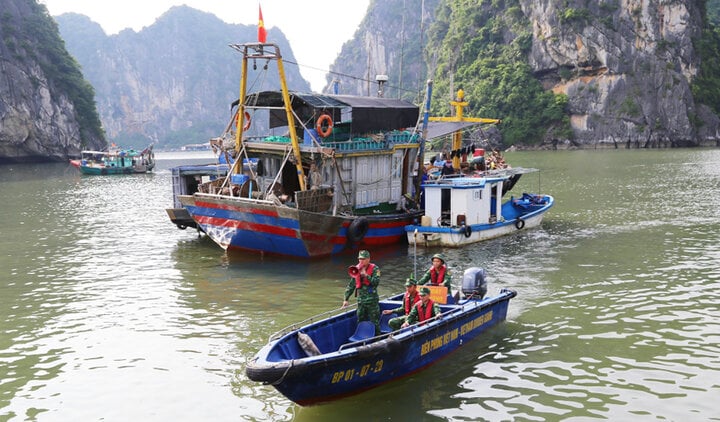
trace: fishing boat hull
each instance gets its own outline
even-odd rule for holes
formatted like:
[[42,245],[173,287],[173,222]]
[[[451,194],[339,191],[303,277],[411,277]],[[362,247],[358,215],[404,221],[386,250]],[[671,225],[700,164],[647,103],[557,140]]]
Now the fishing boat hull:
[[169,218],[179,229],[184,230],[190,227],[198,229],[199,228],[185,207],[183,207],[178,197],[185,195],[191,195],[198,191],[200,184],[204,181],[212,181],[225,176],[230,168],[227,164],[205,164],[201,165],[184,165],[171,168],[173,192],[173,207],[165,209]]
[[[350,343],[335,351],[336,343],[348,341],[357,322],[354,310],[349,312],[308,325],[292,331],[263,347],[247,365],[246,373],[251,380],[270,384],[290,400],[301,405],[310,405],[353,395],[420,371],[437,362],[506,318],[510,299],[516,296],[516,292],[504,288],[497,296],[481,300],[469,299],[454,305],[441,305],[442,316],[423,325],[415,325],[365,341]],[[308,334],[322,354],[311,357],[303,350],[298,332]],[[388,309],[401,303],[399,295],[392,300],[381,301],[381,309]]]
[[341,253],[348,248],[367,247],[404,242],[406,225],[419,217],[419,212],[385,215],[373,215],[365,217],[329,215],[324,213],[310,212],[287,206],[279,206],[270,201],[197,193],[178,197],[182,205],[192,217],[199,228],[224,249],[239,249],[271,254],[300,257],[320,257]]
[[98,166],[80,165],[78,168],[82,174],[89,175],[116,175],[125,174],[146,173],[152,169],[145,168],[141,170],[137,170],[132,167],[116,167]]
[[412,224],[405,227],[409,244],[417,244],[428,247],[461,247],[466,245],[513,234],[519,231],[531,229],[540,226],[545,214],[554,204],[554,197],[547,195],[531,195],[540,198],[537,205],[528,207],[519,207],[510,200],[502,205],[502,218],[493,223],[483,224],[469,224],[454,226],[439,226],[435,225],[427,226]]

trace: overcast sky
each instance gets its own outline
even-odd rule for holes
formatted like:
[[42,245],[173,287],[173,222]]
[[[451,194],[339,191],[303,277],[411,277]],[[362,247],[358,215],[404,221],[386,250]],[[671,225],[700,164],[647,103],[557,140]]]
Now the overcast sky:
[[[38,0],[46,5],[52,16],[72,12],[85,15],[102,27],[109,36],[127,28],[137,31],[151,24],[172,6],[184,4],[193,8],[211,13],[227,23],[257,25],[258,19],[258,4],[262,7],[264,22],[267,29],[277,27],[285,34],[291,45],[296,58],[301,65],[300,70],[303,76],[310,82],[313,91],[319,91],[325,86],[325,74],[341,49],[343,43],[352,38],[366,12],[370,0],[261,0],[169,0]],[[306,66],[322,69],[322,71],[313,70]]]

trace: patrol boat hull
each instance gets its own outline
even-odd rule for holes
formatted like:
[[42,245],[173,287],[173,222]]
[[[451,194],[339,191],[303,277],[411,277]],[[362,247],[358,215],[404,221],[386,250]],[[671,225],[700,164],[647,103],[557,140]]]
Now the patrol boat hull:
[[[280,393],[297,404],[308,405],[334,400],[362,392],[422,370],[437,362],[506,318],[510,299],[516,296],[516,291],[502,289],[496,296],[484,298],[478,293],[468,293],[465,280],[475,284],[480,270],[484,282],[484,270],[476,268],[466,270],[462,288],[467,297],[451,305],[440,305],[442,314],[436,318],[393,332],[387,326],[388,315],[381,322],[383,333],[375,337],[351,341],[358,324],[356,310],[350,310],[325,318],[314,317],[306,324],[301,323],[275,334],[246,366],[246,374],[251,380],[273,385]],[[380,301],[381,310],[397,308],[402,302],[402,294]],[[306,352],[307,341],[299,333],[307,334],[321,354],[316,355]]]

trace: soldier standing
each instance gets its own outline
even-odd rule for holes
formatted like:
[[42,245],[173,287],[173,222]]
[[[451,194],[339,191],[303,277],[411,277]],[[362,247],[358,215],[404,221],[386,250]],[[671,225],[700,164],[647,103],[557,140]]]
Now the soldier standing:
[[356,296],[358,305],[357,310],[358,321],[370,321],[374,323],[376,328],[376,335],[380,334],[380,327],[379,325],[380,313],[378,288],[381,273],[378,266],[370,262],[370,253],[366,250],[361,250],[358,255],[357,271],[353,271],[354,275],[350,279],[344,295],[344,299],[342,307],[348,306],[349,300],[353,292]]

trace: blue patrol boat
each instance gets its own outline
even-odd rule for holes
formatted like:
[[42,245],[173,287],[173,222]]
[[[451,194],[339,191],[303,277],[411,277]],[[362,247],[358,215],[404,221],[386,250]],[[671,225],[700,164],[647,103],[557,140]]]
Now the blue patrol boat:
[[[366,321],[358,323],[356,310],[346,310],[331,316],[323,314],[287,328],[271,336],[269,341],[246,366],[246,373],[249,379],[271,385],[287,398],[300,405],[309,405],[329,401],[356,394],[422,370],[435,363],[506,318],[510,299],[516,296],[516,291],[502,288],[496,296],[484,297],[487,290],[485,269],[474,267],[464,271],[462,290],[464,298],[440,305],[441,315],[393,332],[386,323],[391,315],[384,315],[381,321],[382,333],[376,337],[373,323]],[[380,301],[381,310],[392,309],[401,306],[403,294],[399,294]]]

